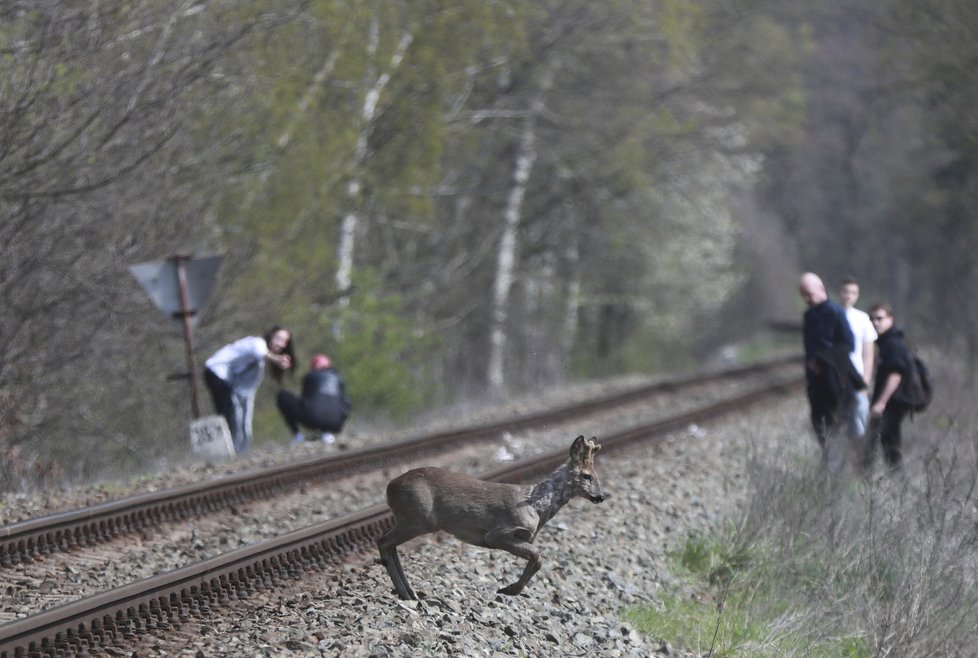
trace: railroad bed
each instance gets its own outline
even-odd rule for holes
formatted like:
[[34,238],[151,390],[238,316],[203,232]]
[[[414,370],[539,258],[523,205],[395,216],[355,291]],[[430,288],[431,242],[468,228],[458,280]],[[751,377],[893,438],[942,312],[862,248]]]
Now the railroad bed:
[[[734,471],[723,475],[727,440],[713,449],[716,454],[689,458],[691,447],[707,448],[718,429],[693,429],[676,434],[662,451],[679,446],[676,458],[663,454],[645,469],[645,459],[602,453],[598,466],[606,488],[614,497],[603,506],[571,505],[542,532],[536,543],[545,551],[545,567],[528,588],[528,597],[496,599],[493,591],[521,567],[511,555],[483,551],[434,537],[406,545],[402,559],[409,577],[430,598],[419,607],[395,601],[384,569],[373,564],[373,555],[317,572],[284,589],[261,592],[233,604],[247,611],[221,612],[208,622],[190,621],[161,639],[150,632],[139,642],[139,656],[202,650],[204,655],[316,655],[371,655],[376,640],[378,655],[417,655],[429,653],[483,655],[512,650],[536,654],[525,642],[531,640],[511,622],[502,628],[503,638],[472,652],[454,644],[483,636],[509,614],[517,614],[521,606],[546,600],[553,609],[541,618],[539,610],[523,621],[544,632],[550,650],[593,655],[591,642],[602,642],[605,648],[645,655],[640,639],[618,627],[615,616],[620,603],[651,596],[661,579],[661,566],[638,582],[605,565],[580,583],[587,590],[599,583],[619,600],[598,618],[586,613],[589,625],[597,619],[606,627],[603,636],[580,631],[566,637],[565,626],[584,622],[573,612],[583,599],[572,593],[543,594],[542,590],[559,586],[577,564],[601,565],[599,546],[639,551],[639,564],[655,565],[665,546],[663,540],[714,520],[735,497],[694,483],[719,468],[729,488]],[[18,565],[24,571],[4,570],[3,578],[14,598],[37,601],[49,594],[56,603],[61,582],[95,591],[162,571],[377,502],[389,477],[407,467],[397,467],[295,491],[270,501],[251,502],[245,507],[146,532],[103,548],[50,557],[41,565]],[[500,439],[447,457],[443,462],[457,469],[480,473],[503,450],[517,456],[561,446],[566,449],[576,432],[601,437],[614,424],[627,425],[644,416],[678,412],[681,406],[728,394],[735,383],[708,390],[686,391],[682,400],[668,399],[586,419],[573,430],[555,428]],[[387,651],[383,650],[385,632],[406,623],[409,627]],[[427,636],[425,623],[444,629],[459,616],[463,630]],[[660,495],[618,494],[654,473],[656,482],[635,485]],[[565,539],[582,544],[562,557],[548,543]],[[623,528],[637,528],[648,519],[656,521],[652,529],[620,534]],[[574,540],[577,525],[588,530],[590,539]],[[612,518],[619,518],[619,530],[600,528]],[[373,628],[366,607],[383,616]],[[795,410],[789,413],[795,426],[805,413]],[[451,575],[463,563],[475,571]],[[482,600],[478,615],[469,605]],[[448,551],[439,563],[435,557],[443,548]],[[129,655],[120,646],[114,655]],[[722,423],[722,432],[729,431],[730,422]],[[17,615],[30,609],[17,606]],[[744,417],[756,421],[756,412]],[[644,450],[632,448],[630,456]]]
[[689,638],[688,645],[701,651],[682,651],[642,637],[617,617],[624,605],[653,604],[661,591],[671,585],[666,552],[680,547],[690,532],[706,532],[734,514],[746,491],[746,461],[750,451],[801,452],[808,459],[817,459],[802,396],[793,396],[720,422],[676,433],[660,446],[637,446],[625,452],[598,454],[598,468],[609,500],[598,506],[576,499],[543,529],[534,544],[542,551],[543,567],[519,598],[496,596],[495,589],[514,580],[523,564],[508,554],[470,547],[443,535],[423,537],[401,548],[401,562],[414,587],[429,598],[421,605],[396,600],[384,567],[376,563],[374,554],[306,578],[289,587],[235,603],[232,614],[222,613],[214,623],[194,623],[162,640],[146,638],[135,647],[139,656],[428,656],[619,656],[669,658],[707,655],[711,629],[704,629],[702,638]]

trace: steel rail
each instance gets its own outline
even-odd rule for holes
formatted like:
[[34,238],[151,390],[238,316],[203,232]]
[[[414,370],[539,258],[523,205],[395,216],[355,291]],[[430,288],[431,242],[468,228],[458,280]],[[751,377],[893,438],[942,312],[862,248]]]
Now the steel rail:
[[200,516],[251,500],[273,497],[308,482],[347,475],[416,458],[421,455],[458,447],[460,442],[494,438],[505,432],[516,432],[575,416],[581,416],[664,392],[673,392],[686,387],[770,371],[800,361],[800,356],[791,355],[756,364],[645,385],[602,397],[510,418],[416,436],[381,446],[217,478],[176,488],[137,495],[106,503],[31,519],[0,527],[0,568],[31,561],[44,555],[97,545],[143,528]]
[[[124,647],[139,633],[179,626],[190,619],[208,614],[214,608],[270,587],[282,586],[312,570],[320,570],[347,557],[374,548],[376,539],[394,522],[387,505],[376,505],[358,512],[255,543],[180,569],[97,594],[0,626],[0,658],[43,658],[83,654],[111,646]],[[794,379],[767,385],[696,410],[600,437],[603,451],[615,451],[640,441],[658,440],[693,423],[704,423],[799,388],[804,380]],[[513,482],[524,481],[561,465],[567,458],[566,450],[558,449],[485,473],[484,479]]]

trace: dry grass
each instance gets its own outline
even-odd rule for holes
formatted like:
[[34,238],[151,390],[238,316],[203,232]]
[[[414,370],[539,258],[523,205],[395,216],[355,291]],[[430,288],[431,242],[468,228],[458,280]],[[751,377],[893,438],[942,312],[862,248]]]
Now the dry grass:
[[[678,557],[681,564],[695,574],[697,562],[709,565],[700,571],[699,589],[709,591],[709,604],[692,611],[688,592],[660,604],[646,630],[679,645],[693,627],[702,639],[716,631],[709,643],[696,642],[703,656],[901,656],[899,657],[974,656],[978,625],[978,504],[976,445],[978,427],[971,390],[964,384],[966,377],[947,364],[932,364],[940,389],[931,410],[904,424],[905,467],[901,473],[886,473],[881,465],[869,482],[856,477],[828,482],[810,450],[803,456],[789,448],[800,444],[795,436],[768,437],[755,443],[750,470],[751,493],[743,518],[727,531],[707,540],[692,537]],[[641,625],[642,612],[631,611],[629,618]]]
[[856,479],[829,483],[815,465],[799,471],[794,459],[759,452],[752,469],[753,496],[736,541],[753,547],[751,553],[760,557],[756,567],[770,588],[765,595],[771,610],[782,611],[772,617],[772,636],[805,637],[816,643],[830,637],[859,637],[859,650],[853,655],[906,656],[973,656],[978,627],[978,511],[976,441],[978,424],[963,373],[956,373],[948,364],[934,363],[942,390],[931,409],[904,424],[906,462],[902,473],[883,472],[882,465],[868,482]]

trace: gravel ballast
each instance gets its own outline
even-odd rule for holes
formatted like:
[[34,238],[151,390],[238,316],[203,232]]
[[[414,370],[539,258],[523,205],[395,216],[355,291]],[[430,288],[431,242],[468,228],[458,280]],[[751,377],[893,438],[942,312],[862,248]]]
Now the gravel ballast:
[[707,654],[709,629],[703,629],[703,637],[685,638],[680,648],[639,634],[620,618],[624,607],[656,604],[663,589],[674,584],[667,553],[680,547],[691,532],[708,532],[737,515],[747,491],[746,466],[752,451],[791,448],[815,457],[802,400],[794,397],[734,416],[710,427],[691,427],[656,447],[638,446],[622,452],[598,454],[598,469],[608,501],[598,506],[577,498],[564,508],[539,534],[534,544],[542,552],[543,566],[520,597],[506,597],[495,592],[518,577],[524,562],[506,553],[470,547],[443,533],[413,540],[399,548],[405,572],[422,602],[398,601],[386,572],[373,552],[351,563],[310,575],[290,587],[240,601],[211,621],[192,621],[161,638],[143,636],[136,654],[142,656],[626,656],[698,656]]

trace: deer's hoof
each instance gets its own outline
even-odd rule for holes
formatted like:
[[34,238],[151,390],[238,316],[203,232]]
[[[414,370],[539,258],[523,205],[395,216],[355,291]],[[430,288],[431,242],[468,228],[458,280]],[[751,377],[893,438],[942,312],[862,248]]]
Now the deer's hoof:
[[515,596],[519,594],[523,589],[515,584],[513,584],[498,590],[497,594],[498,593],[510,596]]

